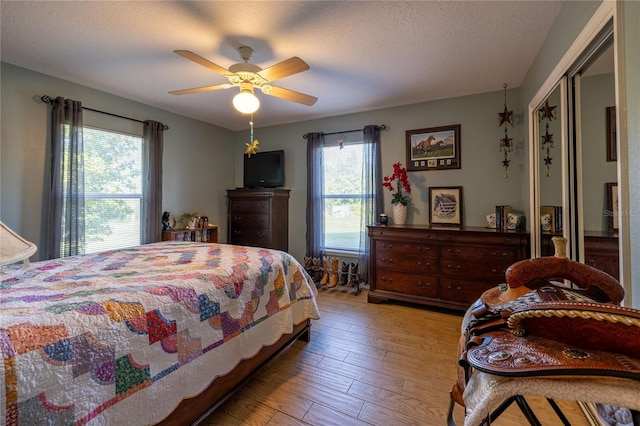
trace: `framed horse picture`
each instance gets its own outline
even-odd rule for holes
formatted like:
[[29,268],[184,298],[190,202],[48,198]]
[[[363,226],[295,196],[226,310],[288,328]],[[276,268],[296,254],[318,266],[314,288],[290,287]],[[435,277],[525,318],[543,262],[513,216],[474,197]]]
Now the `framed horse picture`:
[[453,187],[429,187],[429,221],[430,225],[439,225],[462,226],[462,187],[457,186]]
[[441,170],[461,168],[460,148],[460,135],[461,125],[453,125],[411,130],[406,130],[406,139],[407,171]]

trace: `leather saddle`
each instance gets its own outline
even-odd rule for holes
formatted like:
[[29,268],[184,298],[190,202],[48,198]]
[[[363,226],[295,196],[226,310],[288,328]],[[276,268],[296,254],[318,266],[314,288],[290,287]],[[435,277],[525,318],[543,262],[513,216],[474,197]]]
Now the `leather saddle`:
[[616,279],[597,269],[566,258],[566,239],[554,237],[556,256],[524,260],[511,265],[505,273],[506,284],[486,291],[467,311],[464,318],[458,351],[459,359],[458,379],[451,392],[452,400],[464,406],[463,394],[470,375],[476,370],[507,377],[600,376],[640,379],[640,311],[619,306],[625,291]]

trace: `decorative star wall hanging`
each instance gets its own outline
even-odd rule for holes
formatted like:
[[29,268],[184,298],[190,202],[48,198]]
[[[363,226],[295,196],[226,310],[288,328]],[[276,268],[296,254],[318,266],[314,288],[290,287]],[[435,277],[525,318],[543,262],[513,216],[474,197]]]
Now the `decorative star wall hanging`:
[[556,106],[550,106],[547,99],[545,105],[538,110],[540,122],[545,121],[545,134],[541,136],[541,149],[545,151],[544,163],[547,169],[547,177],[551,177],[551,173],[550,169],[552,164],[551,150],[554,146],[553,141],[553,133],[549,133],[549,123],[556,118],[555,113]]
[[513,126],[513,111],[508,110],[507,105],[507,86],[506,82],[503,87],[504,87],[504,112],[498,113],[499,117],[499,127],[504,126],[504,137],[500,141],[500,152],[504,152],[504,158],[502,161],[502,165],[505,171],[504,176],[505,179],[508,178],[507,172],[510,162],[508,155],[509,152],[513,151],[513,138],[509,138],[508,134],[508,130],[506,124]]

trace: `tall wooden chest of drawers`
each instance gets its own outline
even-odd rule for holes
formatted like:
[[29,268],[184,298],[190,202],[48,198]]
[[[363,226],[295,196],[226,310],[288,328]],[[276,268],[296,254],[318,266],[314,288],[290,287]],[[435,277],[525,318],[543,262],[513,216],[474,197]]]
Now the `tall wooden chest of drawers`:
[[289,189],[264,189],[241,189],[227,190],[228,204],[228,236],[227,240],[229,244],[241,245],[270,248],[286,251],[288,250],[288,211]]
[[529,233],[516,231],[502,231],[485,228],[439,228],[420,225],[399,226],[368,226],[371,247],[368,302],[377,303],[391,299],[462,311],[466,310],[484,291],[505,281],[504,273],[510,264],[529,257]]

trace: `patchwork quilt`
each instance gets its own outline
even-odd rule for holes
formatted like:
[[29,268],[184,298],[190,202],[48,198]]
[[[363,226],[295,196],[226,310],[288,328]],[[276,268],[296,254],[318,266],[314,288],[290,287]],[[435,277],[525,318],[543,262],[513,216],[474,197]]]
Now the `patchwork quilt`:
[[302,267],[291,255],[280,251],[220,244],[177,242],[162,242],[120,250],[33,263],[27,268],[16,265],[0,270],[0,425],[147,424],[163,420],[183,398],[198,394],[216,378],[229,372],[240,360],[252,357],[264,346],[272,344],[307,318],[319,318],[315,286]]

